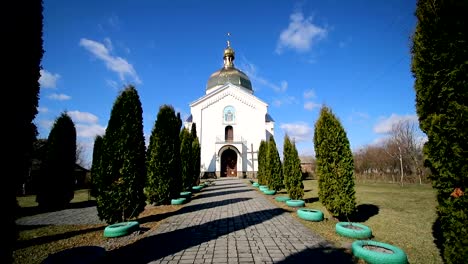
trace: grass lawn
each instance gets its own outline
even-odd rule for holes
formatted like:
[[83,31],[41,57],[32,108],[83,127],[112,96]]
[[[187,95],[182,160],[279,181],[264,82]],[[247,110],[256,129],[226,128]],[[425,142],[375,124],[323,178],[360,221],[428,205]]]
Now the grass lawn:
[[[438,250],[433,242],[432,231],[432,225],[436,217],[436,204],[435,191],[428,185],[409,185],[402,187],[396,184],[376,183],[356,183],[356,195],[359,212],[359,221],[370,227],[374,236],[372,240],[388,243],[403,249],[408,256],[409,263],[413,264],[420,263],[442,263]],[[293,215],[311,229],[322,236],[340,247],[349,247],[354,240],[350,238],[339,236],[335,231],[336,220],[330,216],[318,199],[318,184],[316,180],[304,180],[306,207],[323,210],[325,217],[325,221],[319,222],[311,222],[299,219],[295,213]],[[282,207],[288,207],[283,203],[277,202],[272,198],[273,202]],[[284,191],[278,195],[285,195]]]

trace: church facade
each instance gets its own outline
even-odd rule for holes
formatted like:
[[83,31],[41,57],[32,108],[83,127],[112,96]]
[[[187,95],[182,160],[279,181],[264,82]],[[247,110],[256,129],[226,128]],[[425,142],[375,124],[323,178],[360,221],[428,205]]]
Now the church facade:
[[257,158],[258,150],[261,140],[268,140],[270,136],[274,135],[274,121],[268,113],[268,105],[254,95],[251,82],[246,74],[234,67],[235,53],[228,40],[228,44],[224,51],[224,66],[209,77],[206,88],[206,94],[190,104],[191,114],[185,122],[185,127],[189,129],[194,122],[201,147],[201,173],[215,175],[217,177],[243,177],[255,175],[258,167]]

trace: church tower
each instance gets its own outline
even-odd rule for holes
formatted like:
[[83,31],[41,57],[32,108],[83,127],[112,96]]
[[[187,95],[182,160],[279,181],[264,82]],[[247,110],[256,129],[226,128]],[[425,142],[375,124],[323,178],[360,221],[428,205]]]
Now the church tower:
[[195,122],[201,149],[201,171],[205,176],[228,177],[255,177],[258,168],[257,159],[258,150],[261,140],[268,140],[274,133],[274,121],[267,111],[268,105],[254,95],[251,82],[248,76],[234,66],[235,52],[227,40],[227,46],[224,50],[223,57],[223,67],[210,75],[206,87],[205,95],[190,104],[191,114],[185,122],[185,127],[189,128]]

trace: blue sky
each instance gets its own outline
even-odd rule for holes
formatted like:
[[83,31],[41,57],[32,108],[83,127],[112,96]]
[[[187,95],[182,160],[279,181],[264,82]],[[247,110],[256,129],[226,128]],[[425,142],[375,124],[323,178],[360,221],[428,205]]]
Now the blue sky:
[[144,131],[146,138],[150,135],[159,107],[164,104],[170,104],[185,117],[190,114],[189,104],[205,94],[205,87],[210,74],[222,67],[222,56],[229,31],[231,44],[236,52],[235,66],[245,72],[251,79],[255,95],[269,105],[269,112],[275,121],[275,138],[281,153],[285,132],[295,139],[300,154],[313,155],[313,131],[321,104],[329,106],[341,121],[346,131],[353,150],[383,140],[394,122],[405,119],[416,120],[414,82],[410,69],[411,59],[411,35],[416,24],[414,0],[370,1],[196,1],[192,0],[130,1],[76,1],[44,0],[44,55],[42,61],[39,113],[35,119],[41,138],[46,138],[54,121],[62,112],[67,111],[74,121],[78,135],[78,142],[85,151],[85,158],[89,166],[94,136],[104,133],[114,101],[123,87],[128,84],[135,84],[143,106]]

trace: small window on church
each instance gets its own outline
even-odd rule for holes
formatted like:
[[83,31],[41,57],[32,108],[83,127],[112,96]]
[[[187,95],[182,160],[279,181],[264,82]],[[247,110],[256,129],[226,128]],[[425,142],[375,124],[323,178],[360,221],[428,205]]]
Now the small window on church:
[[234,123],[235,121],[235,111],[234,107],[230,106],[226,106],[228,107],[225,107],[223,112],[224,120],[225,123]]

